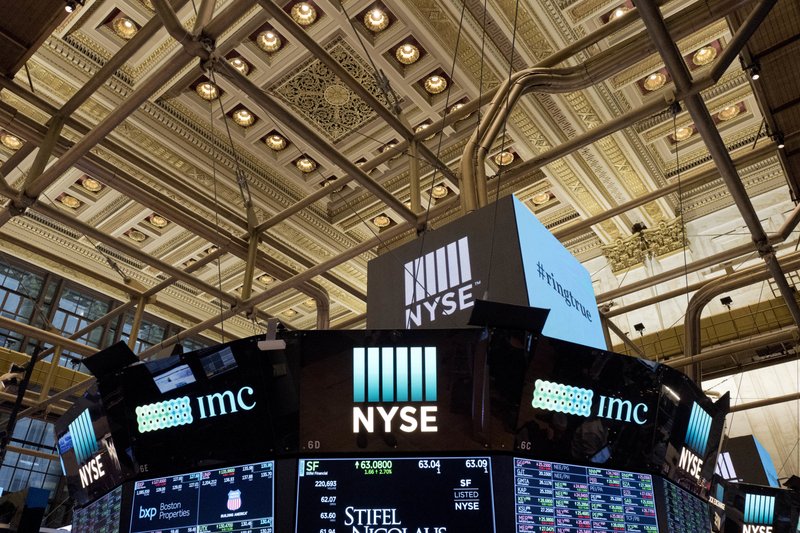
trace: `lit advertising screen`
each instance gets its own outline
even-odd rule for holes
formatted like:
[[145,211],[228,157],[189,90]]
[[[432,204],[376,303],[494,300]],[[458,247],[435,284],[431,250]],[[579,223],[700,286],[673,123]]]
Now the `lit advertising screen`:
[[274,533],[274,461],[219,469],[135,482],[134,486],[130,533],[152,533],[166,531],[171,533],[226,532]]
[[551,532],[593,532],[620,531],[658,533],[658,523],[652,477],[649,475],[601,468],[572,465],[522,458],[514,458],[514,483],[516,533]]
[[84,508],[75,508],[73,512],[72,529],[72,533],[118,533],[121,525],[122,495],[123,490],[122,486],[120,486]]
[[377,532],[419,532],[438,533],[476,531],[483,533],[496,532],[492,483],[491,459],[487,457],[425,457],[419,458],[393,457],[386,458],[309,459],[301,460],[298,469],[296,533],[319,532],[354,533]]

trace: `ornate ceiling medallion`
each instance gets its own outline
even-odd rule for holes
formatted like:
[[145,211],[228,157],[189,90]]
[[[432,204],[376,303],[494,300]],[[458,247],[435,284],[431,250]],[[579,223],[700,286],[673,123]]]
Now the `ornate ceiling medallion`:
[[309,26],[315,22],[317,18],[317,11],[309,2],[299,2],[292,7],[291,14],[292,19],[298,24],[302,26]]
[[103,184],[99,181],[93,178],[87,176],[80,180],[80,185],[86,190],[93,193],[97,193],[103,189]]
[[392,221],[389,216],[388,218],[384,213],[373,218],[372,223],[377,227],[382,229],[387,227],[391,225]]
[[132,38],[138,33],[139,29],[135,22],[134,22],[129,18],[123,15],[121,15],[112,21],[112,29],[118,36],[126,40],[130,40]]
[[342,106],[348,103],[350,99],[351,91],[346,87],[337,83],[333,83],[325,88],[323,96],[328,103],[334,106]]
[[648,76],[645,80],[643,84],[646,90],[650,91],[654,91],[661,88],[665,85],[667,79],[666,75],[661,72],[654,72]]
[[248,110],[243,108],[237,110],[233,112],[232,117],[235,123],[240,126],[246,128],[252,126],[255,122],[255,116]]
[[692,126],[678,127],[673,135],[674,140],[679,142],[686,140],[692,136],[694,131]]
[[367,29],[375,33],[377,33],[387,28],[390,20],[388,14],[384,11],[376,7],[367,12],[364,17],[364,23]]
[[14,151],[19,150],[24,144],[22,140],[18,137],[7,132],[0,132],[0,143],[7,148]]
[[399,46],[396,50],[395,56],[400,63],[406,65],[410,65],[416,62],[420,57],[420,51],[414,44],[406,43]]
[[717,116],[718,116],[719,120],[723,121],[727,121],[732,119],[739,115],[740,111],[739,105],[735,104],[727,106],[720,111]]
[[248,63],[240,57],[231,58],[228,62],[231,66],[243,75],[247,75],[250,71],[250,67]]
[[493,157],[494,162],[499,166],[505,166],[509,165],[513,162],[515,158],[515,153],[508,151],[502,151]]
[[303,157],[298,159],[295,164],[298,169],[299,170],[304,173],[310,173],[317,169],[317,163],[312,159],[308,157]]
[[169,224],[169,220],[158,214],[154,213],[148,218],[148,222],[153,226],[160,229],[164,228]]
[[424,83],[424,87],[427,92],[434,95],[442,92],[446,89],[448,84],[446,79],[442,76],[438,75],[432,75],[427,78]]
[[198,95],[203,99],[209,101],[216,99],[219,95],[219,91],[216,85],[208,81],[204,81],[197,84],[195,88]]
[[710,63],[716,58],[717,54],[717,50],[712,46],[704,46],[696,51],[693,55],[692,60],[693,63],[698,66],[702,66],[706,65]]
[[279,50],[282,45],[282,41],[279,35],[274,30],[267,30],[262,32],[257,36],[256,43],[261,50],[268,53],[273,53]]
[[266,137],[265,143],[268,147],[274,151],[280,151],[287,147],[287,140],[282,136],[278,134],[271,134]]
[[81,201],[74,197],[70,195],[66,194],[59,195],[58,201],[67,207],[74,210],[79,208],[83,205]]

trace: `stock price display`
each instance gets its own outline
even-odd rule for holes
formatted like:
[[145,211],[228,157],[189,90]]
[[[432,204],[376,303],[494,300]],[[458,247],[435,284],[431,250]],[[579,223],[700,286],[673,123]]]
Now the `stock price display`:
[[468,531],[494,532],[495,528],[490,459],[486,457],[469,458],[324,459],[301,460],[299,465],[298,500],[296,518],[296,533],[456,533]]
[[75,533],[118,533],[120,525],[120,520],[122,493],[122,487],[118,487],[112,491],[93,503],[86,507],[81,509],[75,509],[73,516],[72,531]]
[[658,533],[656,508],[652,477],[648,475],[591,467],[585,467],[527,459],[515,458],[514,469],[516,529],[517,533],[539,532],[599,532],[617,531]]
[[130,533],[139,533],[168,531],[172,533],[199,533],[230,532],[273,533],[274,483],[274,462],[261,463],[135,482]]
[[659,479],[664,495],[664,510],[668,533],[705,533],[711,530],[711,507],[700,499],[668,481],[663,479]]

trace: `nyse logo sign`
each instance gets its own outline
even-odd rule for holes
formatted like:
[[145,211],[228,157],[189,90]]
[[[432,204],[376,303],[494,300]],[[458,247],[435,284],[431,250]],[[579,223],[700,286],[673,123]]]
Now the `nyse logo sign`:
[[404,269],[405,309],[405,328],[419,327],[425,323],[435,322],[437,318],[451,315],[456,312],[472,307],[474,303],[473,289],[480,281],[473,281],[468,239],[464,237],[458,240],[405,264]]
[[744,518],[743,533],[772,533],[773,529],[772,525],[774,516],[775,497],[771,496],[752,494],[745,494]]
[[383,405],[353,406],[353,432],[359,434],[362,430],[372,434],[378,427],[389,434],[399,420],[399,429],[404,432],[437,432],[437,398],[437,359],[435,347],[372,347],[368,348],[353,348],[353,402],[359,404],[385,404]]
[[[195,419],[190,396],[186,396],[178,398],[136,407],[135,411],[137,418],[139,432],[144,433],[193,423]],[[238,412],[239,410],[246,411],[252,410],[256,406],[256,402],[253,398],[254,392],[252,387],[244,386],[235,393],[229,390],[219,393],[196,397],[194,402],[200,419],[212,418]]]
[[701,457],[705,456],[711,427],[712,417],[707,413],[694,401],[685,438],[685,446],[681,449],[681,453],[678,466],[685,471],[697,479],[700,480],[700,474],[703,464]]
[[85,488],[105,475],[105,470],[99,450],[98,441],[94,429],[89,410],[86,409],[74,420],[69,424],[68,429],[71,438],[76,459],[79,466],[79,476],[82,488]]
[[595,407],[594,398],[596,394],[593,390],[537,379],[535,385],[531,407],[572,415],[589,417],[593,414],[599,417],[641,425],[647,421],[648,406],[643,403],[637,403],[610,396],[598,395],[598,401]]

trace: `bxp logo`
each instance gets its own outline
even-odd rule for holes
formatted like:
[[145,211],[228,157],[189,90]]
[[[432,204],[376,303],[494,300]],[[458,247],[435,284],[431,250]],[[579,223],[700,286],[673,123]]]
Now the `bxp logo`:
[[[593,401],[595,394],[593,390],[537,379],[535,384],[531,407],[572,415],[587,417],[592,416],[594,406]],[[649,407],[643,403],[634,403],[630,401],[608,396],[598,395],[599,401],[594,412],[596,416],[619,421],[630,422],[640,425],[644,424],[647,420],[646,414]]]
[[[372,347],[353,349],[353,403],[402,403],[437,402],[437,365],[436,347]],[[423,405],[419,407],[412,405],[386,407],[381,406],[353,407],[353,432],[357,433],[363,428],[366,432],[373,433],[375,426],[376,411],[384,424],[384,429],[387,433],[392,431],[393,419],[397,414],[402,422],[398,429],[404,432],[415,432],[418,428],[422,432],[436,432],[436,405]]]
[[455,312],[469,308],[474,305],[472,289],[480,281],[473,281],[469,249],[468,238],[464,237],[412,261],[405,263],[404,267],[405,283],[405,319],[406,327],[421,326],[424,321],[433,322],[440,316],[449,316]]
[[774,514],[775,497],[771,496],[752,494],[746,494],[745,498],[744,515],[743,519],[744,523],[742,533],[771,533]]
[[157,509],[155,507],[145,508],[140,506],[139,513],[139,519],[146,519],[151,520],[155,517],[157,513]]
[[69,424],[68,429],[74,448],[76,460],[79,466],[79,474],[81,485],[85,488],[105,475],[104,466],[101,459],[98,442],[89,410],[86,409],[74,420]]
[[[139,432],[142,433],[159,430],[194,423],[194,417],[191,404],[191,399],[187,396],[135,407]],[[254,388],[245,385],[235,393],[229,390],[195,398],[200,419],[210,418],[238,412],[239,410],[248,411],[256,407],[256,401],[252,399]]]
[[685,445],[682,449],[678,466],[699,480],[703,462],[701,456],[705,456],[712,421],[712,417],[694,401],[690,416],[685,439]]

